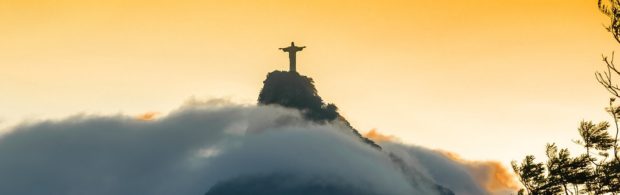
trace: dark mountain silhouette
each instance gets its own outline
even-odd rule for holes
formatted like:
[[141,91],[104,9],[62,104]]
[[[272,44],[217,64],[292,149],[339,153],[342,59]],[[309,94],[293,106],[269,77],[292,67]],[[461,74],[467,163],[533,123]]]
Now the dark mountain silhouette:
[[349,186],[322,182],[318,181],[314,183],[305,181],[297,181],[295,177],[291,175],[273,175],[269,176],[252,176],[233,179],[228,181],[222,182],[210,189],[210,191],[205,195],[371,195],[371,193]]
[[312,78],[300,74],[296,72],[274,71],[268,74],[263,87],[259,95],[258,102],[264,105],[275,104],[290,108],[293,108],[301,110],[306,119],[321,123],[330,122],[335,120],[339,120],[352,129],[354,134],[364,142],[378,149],[381,147],[371,140],[362,136],[356,129],[352,127],[348,121],[343,116],[338,113],[338,109],[336,105],[330,103],[326,104],[318,94]]
[[[266,176],[254,176],[242,177],[222,182],[212,188],[204,195],[369,195],[380,194],[382,193],[372,192],[367,189],[363,190],[349,185],[323,182],[318,178],[316,182],[298,181],[296,177],[292,175],[278,174]],[[448,189],[435,184],[435,190],[441,195],[453,195],[455,194]]]
[[[270,105],[274,104],[289,108],[300,109],[305,119],[318,123],[325,123],[339,121],[346,125],[352,129],[351,133],[358,137],[361,141],[378,150],[383,150],[380,146],[373,141],[363,136],[355,129],[351,125],[339,112],[336,104],[326,103],[318,94],[312,78],[300,74],[294,71],[273,71],[268,74],[258,98],[258,103],[262,105]],[[245,176],[217,183],[205,195],[240,195],[251,194],[255,195],[272,194],[303,195],[321,195],[325,194],[336,195],[359,195],[382,194],[361,189],[350,186],[318,180],[310,183],[295,182],[295,175],[283,175],[275,174],[264,176]],[[397,167],[414,183],[419,182],[411,176],[417,174],[406,166],[403,160],[394,154],[389,153],[388,156]],[[430,181],[423,181],[426,183],[432,185],[439,195],[455,195],[451,190],[440,185],[435,184]]]

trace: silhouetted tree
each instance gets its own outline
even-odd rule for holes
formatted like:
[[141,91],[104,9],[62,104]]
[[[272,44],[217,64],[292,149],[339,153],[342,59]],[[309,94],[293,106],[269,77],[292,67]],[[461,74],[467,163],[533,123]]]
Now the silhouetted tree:
[[591,162],[593,157],[583,154],[572,158],[568,149],[560,149],[554,144],[547,144],[546,149],[547,163],[541,163],[534,162],[534,156],[528,155],[519,166],[516,161],[511,162],[513,169],[519,178],[525,189],[520,192],[522,195],[526,193],[531,195],[544,194],[573,194],[590,193],[599,194],[607,192],[613,193],[618,191],[612,191],[609,182],[604,182],[606,178],[611,178],[605,175],[598,175],[598,173],[606,174],[610,172],[597,172],[595,165]]
[[[547,144],[546,151],[547,160],[546,164],[534,162],[534,157],[529,154],[520,165],[513,161],[512,165],[515,172],[519,177],[528,194],[615,194],[620,193],[620,162],[617,157],[617,137],[612,137],[609,132],[609,122],[603,122],[596,124],[590,121],[582,121],[578,128],[580,139],[574,142],[585,148],[585,153],[575,157],[571,157],[568,149],[558,149],[555,144]],[[614,98],[610,99],[610,106],[607,110],[614,119],[617,128],[618,123],[617,120],[620,112],[620,108],[613,106]]]
[[[538,163],[534,161],[535,157],[532,155],[527,155],[523,161],[519,165],[516,161],[512,161],[511,164],[513,169],[519,178],[520,181],[523,185],[528,194],[536,195],[543,194],[550,191],[546,176],[545,175],[545,168],[543,163]],[[523,189],[518,193],[523,194]]]
[[548,144],[547,147],[546,154],[548,159],[547,163],[548,175],[548,185],[553,186],[561,186],[565,194],[570,194],[569,191],[579,192],[579,186],[586,184],[588,180],[594,179],[588,161],[587,156],[583,155],[575,158],[571,158],[568,149],[563,149],[559,150],[555,144]]
[[[620,194],[620,160],[618,152],[618,135],[620,131],[618,122],[620,118],[620,106],[615,105],[616,98],[620,98],[620,88],[614,79],[620,77],[620,73],[614,62],[614,53],[611,57],[603,56],[603,61],[606,66],[606,71],[594,73],[597,80],[612,96],[606,109],[613,119],[614,130],[610,130],[610,125],[607,121],[596,124],[590,121],[582,121],[579,126],[578,131],[580,139],[575,142],[585,148],[585,154],[572,158],[568,149],[558,149],[555,144],[548,144],[546,148],[547,163],[545,168],[542,163],[534,163],[534,156],[528,155],[520,166],[513,160],[512,165],[515,172],[518,176],[525,189],[520,190],[517,194],[524,194],[526,190],[528,194]],[[613,36],[616,41],[620,44],[620,0],[598,0],[598,7],[601,12],[610,18],[610,23],[606,28]],[[614,137],[608,132],[614,132]]]
[[605,28],[613,35],[617,42],[620,42],[620,1],[618,0],[598,0],[598,7],[600,11],[604,14],[609,17],[610,21],[608,26]]

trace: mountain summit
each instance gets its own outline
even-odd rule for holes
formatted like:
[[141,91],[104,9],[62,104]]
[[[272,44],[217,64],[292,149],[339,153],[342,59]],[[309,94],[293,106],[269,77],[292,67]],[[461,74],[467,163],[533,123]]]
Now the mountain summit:
[[362,136],[357,130],[353,128],[347,120],[343,116],[339,114],[337,106],[334,104],[324,102],[317,92],[312,78],[302,75],[294,71],[284,72],[286,71],[273,71],[268,74],[263,87],[259,95],[258,102],[264,105],[276,104],[284,107],[297,109],[301,111],[306,119],[319,123],[339,121],[350,127],[355,135],[364,142],[380,150],[380,146],[371,140]]
[[[421,185],[420,181],[427,185],[431,185],[434,190],[437,194],[446,195],[454,195],[454,193],[449,189],[416,175],[419,174],[407,166],[403,159],[387,151],[383,151],[381,147],[373,141],[363,136],[351,126],[349,122],[339,113],[336,105],[329,103],[325,103],[318,94],[312,78],[302,75],[295,71],[273,71],[268,74],[258,98],[259,105],[277,105],[294,109],[298,109],[306,120],[321,124],[326,123],[339,122],[351,128],[351,133],[364,143],[387,154],[397,168],[401,170],[412,185]],[[344,186],[337,182],[301,183],[297,181],[297,176],[293,175],[268,175],[261,175],[240,177],[218,183],[209,190],[205,195],[221,195],[278,194],[313,195],[323,194],[340,195],[349,195],[358,194],[362,195],[375,193],[362,191],[352,186]]]
[[[298,47],[292,42],[290,47],[279,49],[289,53],[290,67],[289,71],[275,71],[268,73],[258,99],[258,105],[277,105],[288,108],[300,110],[304,119],[320,124],[331,123],[341,123],[348,127],[353,135],[362,142],[386,154],[396,168],[403,172],[404,179],[412,186],[418,186],[422,184],[431,186],[432,190],[441,195],[455,195],[451,190],[419,176],[417,171],[410,168],[403,159],[390,152],[384,150],[375,142],[363,136],[339,113],[336,105],[331,103],[325,103],[318,94],[312,78],[299,74],[296,70],[296,52],[303,50],[306,46]],[[324,181],[305,183],[298,181],[298,175],[265,174],[265,175],[244,176],[217,183],[205,195],[221,195],[278,194],[312,195],[325,194],[338,195],[369,194],[374,194],[378,192],[368,192],[352,186],[348,186],[341,183]]]

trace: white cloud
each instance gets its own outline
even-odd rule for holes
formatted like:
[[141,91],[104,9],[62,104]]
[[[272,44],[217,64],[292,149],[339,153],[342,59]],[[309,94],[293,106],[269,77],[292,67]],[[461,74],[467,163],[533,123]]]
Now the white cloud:
[[[448,182],[460,183],[459,191],[471,194],[482,193],[479,185],[474,182],[455,165],[434,158],[431,154],[402,149],[400,153],[393,146],[389,149],[405,160],[406,168],[394,163],[387,152],[377,150],[359,141],[357,137],[349,135],[351,130],[340,124],[319,125],[305,121],[295,110],[269,106],[242,106],[218,102],[217,106],[193,102],[176,111],[153,121],[143,121],[127,116],[77,116],[58,121],[45,121],[16,127],[0,138],[0,194],[204,194],[216,183],[239,177],[266,174],[292,174],[312,179],[307,182],[329,182],[383,194],[431,194],[436,193],[433,181],[449,187],[455,186]],[[444,177],[440,178],[428,171],[428,167],[436,165],[447,168]],[[419,160],[428,157],[432,160]]]

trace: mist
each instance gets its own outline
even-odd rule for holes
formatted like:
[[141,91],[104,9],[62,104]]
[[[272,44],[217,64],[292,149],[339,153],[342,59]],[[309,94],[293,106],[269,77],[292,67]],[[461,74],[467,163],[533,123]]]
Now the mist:
[[[486,181],[475,178],[476,172],[461,161],[449,158],[440,152],[387,140],[380,142],[385,151],[361,142],[348,125],[339,122],[319,123],[306,120],[298,110],[272,105],[249,106],[217,101],[188,103],[167,115],[140,117],[122,115],[106,116],[78,115],[64,119],[24,123],[13,128],[0,139],[0,194],[203,194],[219,184],[236,179],[269,176],[285,176],[293,178],[284,182],[290,186],[312,184],[323,186],[335,186],[375,194],[440,194],[434,183],[450,188],[457,194],[500,194],[488,189]],[[390,155],[397,155],[406,167],[395,163]]]

